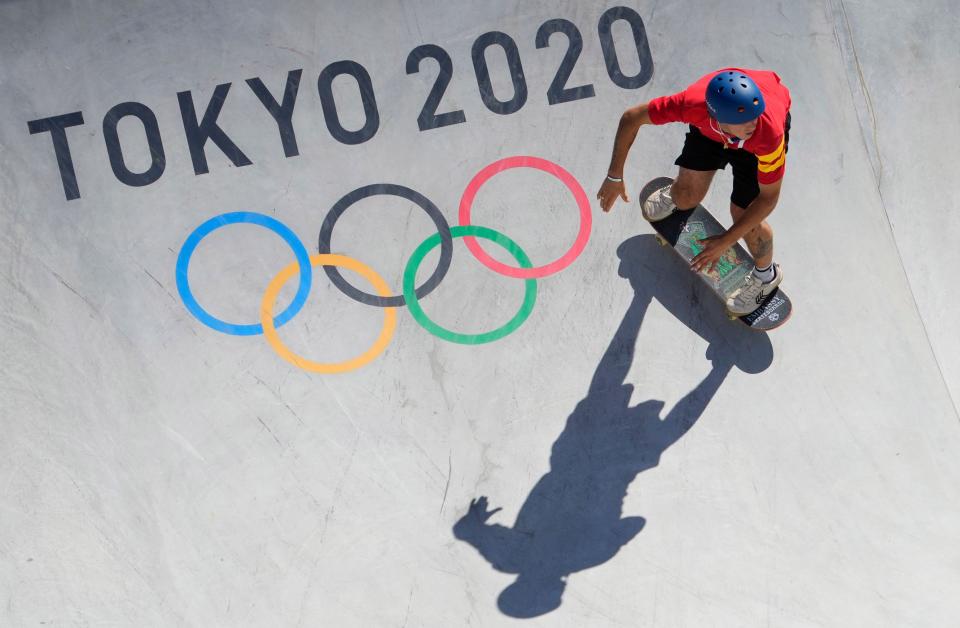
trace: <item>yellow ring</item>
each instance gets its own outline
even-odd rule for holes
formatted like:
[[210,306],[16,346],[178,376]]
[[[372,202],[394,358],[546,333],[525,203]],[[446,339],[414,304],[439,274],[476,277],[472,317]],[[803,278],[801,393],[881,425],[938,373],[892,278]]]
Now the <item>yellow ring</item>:
[[[370,349],[358,357],[340,363],[326,363],[316,362],[296,355],[281,341],[274,324],[273,307],[283,286],[299,270],[299,263],[293,262],[282,270],[272,279],[265,292],[261,303],[260,318],[266,340],[278,355],[295,366],[308,371],[327,374],[347,372],[362,367],[377,357],[388,345],[393,335],[396,325],[396,307],[384,307],[384,325],[379,337]],[[370,267],[352,258],[337,254],[315,254],[310,257],[311,266],[326,265],[346,268],[361,275],[372,284],[378,294],[385,297],[393,296],[386,282]]]

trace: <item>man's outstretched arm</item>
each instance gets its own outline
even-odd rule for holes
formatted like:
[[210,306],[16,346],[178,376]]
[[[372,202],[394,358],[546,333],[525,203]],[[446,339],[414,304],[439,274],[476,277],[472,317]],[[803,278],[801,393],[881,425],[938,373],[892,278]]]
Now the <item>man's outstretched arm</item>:
[[[605,212],[609,210],[619,196],[625,201],[629,201],[623,181],[623,171],[627,156],[641,125],[652,123],[648,113],[649,107],[647,102],[626,110],[621,116],[614,142],[611,159],[607,174],[609,178],[605,178],[597,196],[601,203],[601,207]],[[621,180],[612,182],[611,178]]]

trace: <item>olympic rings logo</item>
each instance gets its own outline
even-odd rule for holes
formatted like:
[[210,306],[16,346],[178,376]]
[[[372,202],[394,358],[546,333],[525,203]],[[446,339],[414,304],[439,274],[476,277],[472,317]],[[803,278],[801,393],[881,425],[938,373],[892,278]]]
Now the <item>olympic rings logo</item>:
[[[467,185],[459,204],[459,226],[450,227],[440,210],[422,194],[401,185],[381,183],[358,188],[337,201],[325,217],[319,235],[318,254],[310,255],[301,241],[287,226],[270,216],[253,212],[233,212],[221,214],[202,223],[187,237],[178,254],[176,265],[177,289],[187,310],[203,324],[219,332],[234,335],[263,335],[273,350],[287,362],[307,371],[330,374],[351,371],[369,363],[382,353],[392,338],[396,325],[396,308],[406,306],[417,323],[442,340],[464,344],[488,343],[503,338],[521,326],[533,311],[537,293],[536,280],[556,273],[570,265],[583,251],[590,237],[592,218],[587,195],[574,177],[559,165],[547,160],[530,156],[515,156],[499,160],[483,168]],[[191,257],[204,237],[224,226],[241,223],[254,224],[274,232],[289,244],[296,260],[282,269],[268,284],[260,304],[260,322],[253,324],[233,324],[214,317],[201,306],[191,291],[188,274]],[[497,173],[520,167],[542,170],[558,178],[573,195],[579,210],[580,224],[577,236],[571,248],[556,260],[536,267],[517,243],[497,230],[471,224],[471,209],[478,190]],[[335,224],[347,209],[360,200],[374,195],[395,195],[411,201],[424,210],[436,226],[437,232],[419,245],[408,260],[402,278],[402,294],[394,294],[384,279],[371,268],[358,260],[331,252],[330,245]],[[384,309],[384,323],[378,338],[366,352],[347,361],[332,363],[317,362],[294,353],[282,342],[277,329],[293,318],[305,304],[310,291],[315,266],[322,266],[330,281],[349,297],[361,303]],[[452,262],[453,241],[462,237],[468,249],[482,264],[501,275],[525,280],[524,300],[516,315],[499,328],[477,334],[464,334],[447,329],[431,320],[421,305],[421,300],[433,291],[444,278]],[[418,269],[426,256],[439,245],[440,254],[437,268],[421,286],[415,286]],[[292,301],[281,313],[274,315],[274,307],[280,291],[295,274],[299,275],[297,291]],[[517,261],[516,267],[498,261],[485,252],[478,242],[478,238],[500,245]],[[360,275],[373,287],[374,293],[365,292],[350,284],[337,268],[346,268]]]

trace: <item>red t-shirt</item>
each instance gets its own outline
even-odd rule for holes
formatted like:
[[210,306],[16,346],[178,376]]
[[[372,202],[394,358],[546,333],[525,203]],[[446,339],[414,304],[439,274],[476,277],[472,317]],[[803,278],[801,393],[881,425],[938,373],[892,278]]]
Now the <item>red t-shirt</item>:
[[[674,122],[683,122],[694,126],[706,137],[732,148],[741,148],[755,154],[758,159],[758,183],[770,184],[780,180],[784,176],[786,155],[784,143],[786,118],[791,105],[790,93],[775,72],[734,68],[723,68],[702,77],[684,91],[668,96],[656,98],[649,102],[649,117],[653,123],[658,125]],[[744,141],[727,141],[718,129],[718,123],[710,117],[705,100],[707,84],[719,71],[731,70],[743,72],[752,78],[763,94],[765,109],[752,136]]]

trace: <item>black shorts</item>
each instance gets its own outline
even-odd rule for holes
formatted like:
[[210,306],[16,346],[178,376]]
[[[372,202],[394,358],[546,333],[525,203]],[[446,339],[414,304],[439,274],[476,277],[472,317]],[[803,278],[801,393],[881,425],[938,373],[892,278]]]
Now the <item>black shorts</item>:
[[[721,143],[707,138],[695,127],[691,125],[687,134],[681,155],[676,159],[675,164],[681,167],[696,171],[710,171],[724,169],[729,162],[732,167],[734,181],[731,202],[742,208],[746,208],[759,194],[759,186],[757,178],[758,162],[756,155],[742,149],[725,149]],[[784,152],[787,152],[788,148],[791,117],[789,112],[786,119]]]

